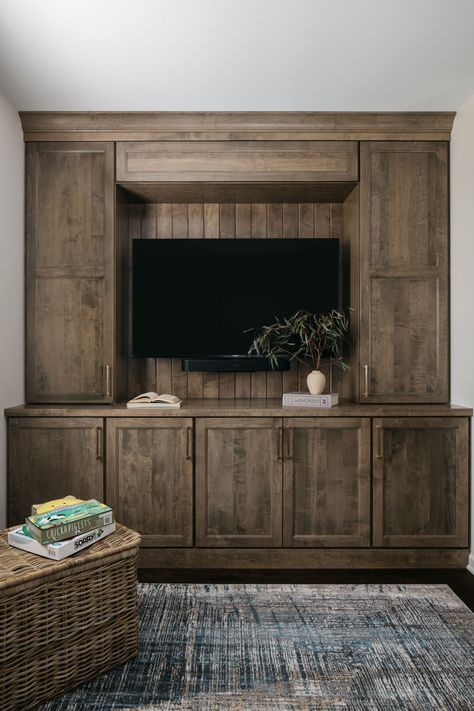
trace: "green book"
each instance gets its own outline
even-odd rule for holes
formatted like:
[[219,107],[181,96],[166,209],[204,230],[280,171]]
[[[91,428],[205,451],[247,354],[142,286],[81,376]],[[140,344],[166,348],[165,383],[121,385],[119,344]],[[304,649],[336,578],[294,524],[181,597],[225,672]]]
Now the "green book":
[[42,514],[31,515],[25,519],[26,526],[31,535],[35,540],[44,545],[67,539],[110,524],[114,521],[112,509],[96,500],[92,499],[84,502],[58,508]]

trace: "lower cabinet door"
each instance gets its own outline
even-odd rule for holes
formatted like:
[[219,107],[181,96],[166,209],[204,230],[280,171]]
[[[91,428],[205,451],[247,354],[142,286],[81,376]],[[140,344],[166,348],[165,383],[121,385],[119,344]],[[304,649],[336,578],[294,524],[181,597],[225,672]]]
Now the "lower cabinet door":
[[281,521],[282,437],[281,418],[203,418],[197,420],[196,439],[196,544],[202,547],[275,547],[282,544],[282,525]]
[[283,542],[285,547],[361,547],[370,545],[370,419],[334,418],[305,418],[284,419],[283,455],[284,461],[284,479]]
[[103,483],[103,418],[62,417],[54,418],[25,417],[8,419],[8,458],[9,462],[8,489],[8,522],[10,526],[23,523],[26,516],[30,515],[32,505],[70,494],[83,499],[95,498],[102,501],[104,496]]
[[468,446],[469,428],[467,418],[441,418],[387,418],[374,420],[373,440],[374,444],[374,545],[392,547],[464,547],[468,545],[468,489],[469,461]]
[[142,545],[154,547],[185,547],[193,545],[193,430],[191,418],[107,418],[107,489],[108,501],[113,507],[118,521],[142,534]]

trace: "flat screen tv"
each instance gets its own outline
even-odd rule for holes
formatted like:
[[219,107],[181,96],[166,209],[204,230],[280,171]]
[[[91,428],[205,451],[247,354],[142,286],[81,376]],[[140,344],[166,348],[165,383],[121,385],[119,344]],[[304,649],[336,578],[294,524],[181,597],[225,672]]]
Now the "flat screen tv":
[[320,313],[339,307],[339,240],[334,238],[310,239],[240,239],[133,239],[132,280],[132,340],[133,356],[141,357],[209,358],[246,355],[253,337],[247,330],[271,323],[278,317],[289,316],[301,308]]

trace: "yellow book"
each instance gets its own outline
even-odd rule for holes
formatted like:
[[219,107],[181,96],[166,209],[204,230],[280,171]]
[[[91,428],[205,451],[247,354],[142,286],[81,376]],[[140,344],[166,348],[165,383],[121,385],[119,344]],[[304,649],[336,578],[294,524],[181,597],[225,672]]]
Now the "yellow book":
[[31,515],[43,514],[50,511],[60,507],[71,505],[78,503],[83,503],[83,500],[77,498],[71,495],[68,495],[62,498],[45,502],[40,504],[36,504],[32,505]]

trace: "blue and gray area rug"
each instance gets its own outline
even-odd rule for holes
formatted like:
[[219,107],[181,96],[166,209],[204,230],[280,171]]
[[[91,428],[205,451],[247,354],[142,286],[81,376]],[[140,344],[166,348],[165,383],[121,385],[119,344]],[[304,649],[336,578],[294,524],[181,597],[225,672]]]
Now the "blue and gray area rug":
[[141,643],[139,657],[123,666],[36,709],[39,711],[106,711],[130,709],[172,711],[179,709],[205,711],[300,710],[369,711],[467,711],[474,708],[474,615],[445,585],[226,585],[140,584]]

